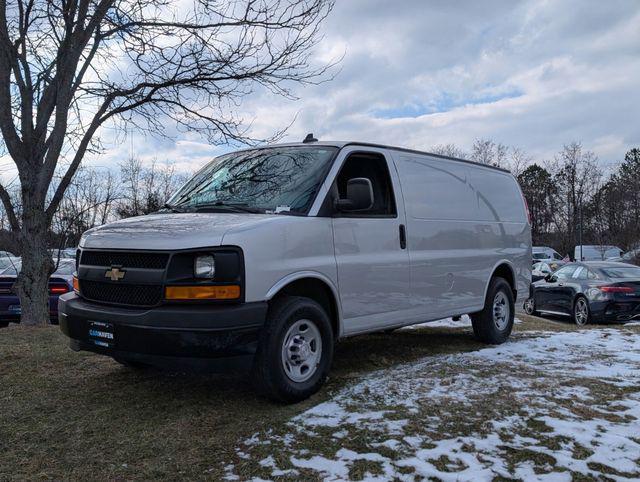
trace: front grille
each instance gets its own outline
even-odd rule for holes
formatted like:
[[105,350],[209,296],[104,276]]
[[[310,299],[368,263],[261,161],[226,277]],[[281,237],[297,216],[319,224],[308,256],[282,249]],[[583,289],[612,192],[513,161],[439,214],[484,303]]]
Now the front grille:
[[103,266],[107,267],[114,266],[120,266],[128,268],[157,269],[165,269],[170,255],[166,253],[130,252],[106,251],[83,251],[81,255],[80,265]]
[[95,301],[113,304],[140,306],[155,306],[162,300],[163,292],[162,286],[158,285],[135,285],[119,284],[86,280],[80,280],[80,287],[81,294],[84,298]]

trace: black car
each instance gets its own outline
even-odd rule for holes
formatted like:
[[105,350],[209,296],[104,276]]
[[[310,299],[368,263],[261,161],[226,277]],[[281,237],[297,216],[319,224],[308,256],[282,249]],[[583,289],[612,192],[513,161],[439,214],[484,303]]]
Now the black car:
[[567,264],[554,273],[547,275],[544,279],[531,283],[531,297],[524,304],[525,311],[529,314],[546,313],[570,316],[576,324],[583,325],[592,322],[615,322],[622,323],[635,319],[640,319],[640,267],[623,263],[602,261],[604,262],[577,262]]

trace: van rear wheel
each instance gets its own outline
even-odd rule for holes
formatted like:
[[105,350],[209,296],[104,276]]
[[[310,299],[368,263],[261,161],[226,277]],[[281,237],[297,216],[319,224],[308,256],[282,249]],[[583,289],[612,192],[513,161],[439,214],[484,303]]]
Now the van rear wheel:
[[333,335],[330,320],[324,309],[317,302],[303,297],[285,296],[274,301],[269,311],[266,323],[261,333],[257,352],[255,357],[252,377],[260,392],[266,396],[277,401],[292,403],[304,400],[318,391],[326,380],[331,365],[333,354]]
[[483,310],[471,315],[474,334],[476,339],[482,342],[490,344],[501,344],[507,340],[512,330],[514,321],[514,297],[511,287],[506,280],[500,277],[496,277],[491,280],[487,294]]

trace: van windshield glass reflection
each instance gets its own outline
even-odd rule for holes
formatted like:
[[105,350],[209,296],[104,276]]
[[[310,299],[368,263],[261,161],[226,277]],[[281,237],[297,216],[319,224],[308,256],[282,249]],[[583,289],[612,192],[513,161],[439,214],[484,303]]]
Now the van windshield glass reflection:
[[307,212],[318,188],[324,178],[337,149],[332,147],[303,147],[299,146],[259,149],[234,153],[217,158],[199,172],[169,200],[164,209],[179,212],[230,212],[285,213],[302,214]]

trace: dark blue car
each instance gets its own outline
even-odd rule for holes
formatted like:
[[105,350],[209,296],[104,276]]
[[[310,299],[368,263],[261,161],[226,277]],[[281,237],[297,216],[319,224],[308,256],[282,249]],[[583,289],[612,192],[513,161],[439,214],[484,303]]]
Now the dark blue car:
[[640,319],[640,267],[619,262],[596,261],[570,263],[531,285],[531,296],[524,304],[525,311],[530,314],[546,313],[571,317],[574,322],[579,325],[601,322],[623,323],[628,321]]
[[[14,263],[0,273],[0,327],[6,326],[11,322],[19,323],[21,311],[20,301],[13,288],[20,266],[19,261]],[[58,297],[63,294],[73,290],[73,274],[75,270],[75,260],[71,259],[60,259],[56,270],[51,276],[49,282],[49,311],[51,323],[57,324],[58,312]]]

